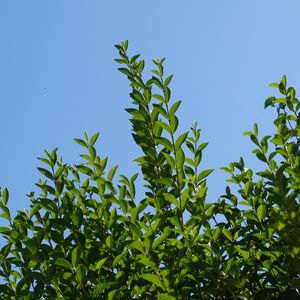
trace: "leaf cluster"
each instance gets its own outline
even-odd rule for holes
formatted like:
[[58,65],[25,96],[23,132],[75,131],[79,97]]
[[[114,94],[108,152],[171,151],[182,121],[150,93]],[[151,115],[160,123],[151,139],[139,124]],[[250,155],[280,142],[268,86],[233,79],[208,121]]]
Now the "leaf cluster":
[[136,180],[139,174],[129,177],[122,175],[115,179],[117,166],[107,169],[108,157],[101,158],[95,146],[99,133],[90,137],[85,133],[82,139],[74,139],[84,150],[81,164],[74,165],[65,163],[55,149],[39,159],[44,165],[38,169],[43,177],[36,185],[40,191],[38,195],[34,192],[30,193],[30,210],[18,211],[13,219],[7,206],[10,194],[6,188],[0,191],[0,215],[8,224],[0,228],[0,233],[5,244],[0,250],[0,299],[115,299],[298,299],[300,288],[300,212],[299,208],[300,172],[300,116],[300,104],[294,88],[288,88],[285,75],[279,84],[271,84],[282,94],[279,98],[271,97],[266,100],[265,107],[274,107],[277,114],[275,120],[276,134],[260,138],[257,123],[251,131],[246,132],[255,146],[253,153],[267,168],[254,174],[253,170],[245,167],[243,158],[222,169],[230,175],[229,182],[238,188],[227,186],[224,194],[215,202],[208,201],[206,179],[213,170],[201,169],[202,153],[208,143],[200,141],[201,132],[196,123],[186,132],[180,132],[177,114],[181,101],[172,101],[170,85],[173,75],[165,76],[164,59],[153,60],[154,69],[150,78],[143,79],[145,63],[138,54],[130,58],[127,53],[128,41],[116,46],[119,52],[119,70],[127,76],[131,87],[130,95],[132,102],[127,111],[130,115],[133,139],[143,154],[135,160],[140,166],[140,173],[145,184],[142,191],[137,189]]

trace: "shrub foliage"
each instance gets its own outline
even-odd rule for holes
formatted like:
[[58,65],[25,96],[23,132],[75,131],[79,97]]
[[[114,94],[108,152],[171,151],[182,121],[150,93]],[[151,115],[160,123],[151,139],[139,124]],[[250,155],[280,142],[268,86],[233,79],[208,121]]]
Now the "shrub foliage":
[[0,202],[2,223],[7,226],[0,227],[1,239],[0,264],[0,299],[300,299],[300,213],[299,207],[300,173],[300,102],[295,96],[295,89],[287,86],[285,75],[279,84],[270,84],[280,92],[280,97],[270,97],[265,102],[265,106],[275,109],[276,134],[259,138],[258,125],[254,124],[253,131],[245,132],[254,144],[253,152],[264,165],[263,170],[254,174],[252,169],[245,168],[243,158],[222,169],[229,174],[230,184],[216,202],[207,201],[206,177],[214,170],[202,170],[201,165],[202,153],[207,143],[200,140],[200,131],[195,123],[187,132],[179,132],[179,121],[176,113],[182,101],[171,102],[170,84],[172,76],[165,76],[163,59],[153,60],[154,67],[153,76],[146,80],[143,75],[145,62],[136,55],[128,58],[127,52],[128,42],[116,46],[119,52],[120,71],[126,75],[130,83],[132,104],[127,110],[130,115],[133,139],[143,154],[137,159],[145,185],[136,193],[136,174],[129,178],[119,174],[119,180],[114,179],[117,167],[107,170],[107,158],[101,158],[97,153],[95,145],[98,133],[89,138],[86,133],[82,139],[73,139],[83,148],[82,163],[75,165],[65,163],[57,154],[57,148],[49,152],[45,150],[45,157],[38,158],[44,166],[38,168],[43,177],[36,185],[40,190],[39,194],[30,193],[30,210],[18,211],[13,218],[7,205],[9,194],[7,188],[1,189]]

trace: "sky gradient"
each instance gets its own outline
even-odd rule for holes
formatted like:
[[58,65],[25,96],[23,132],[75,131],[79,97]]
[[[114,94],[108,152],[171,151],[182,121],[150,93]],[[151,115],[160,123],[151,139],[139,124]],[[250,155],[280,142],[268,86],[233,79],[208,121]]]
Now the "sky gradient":
[[1,39],[0,56],[0,99],[1,107],[0,130],[1,143],[0,154],[0,185],[9,189],[11,197],[9,205],[14,211],[29,206],[29,201],[25,195],[36,188],[34,184],[40,176],[36,168],[42,164],[35,157],[42,156],[44,148],[51,150],[57,146],[66,163],[79,163],[81,150],[73,141],[73,137],[81,137],[85,130],[89,135],[99,131],[100,137],[97,148],[101,156],[109,155],[109,166],[119,164],[119,173],[130,176],[138,171],[138,165],[132,161],[140,154],[131,137],[128,116],[124,109],[130,105],[128,79],[117,71],[118,66],[114,61],[118,54],[113,45],[128,38],[130,54],[140,53],[146,61],[146,69],[151,70],[151,58],[167,57],[165,65],[166,73],[175,74],[171,84],[173,100],[183,99],[179,112],[180,132],[184,132],[197,120],[202,132],[202,141],[208,141],[209,145],[204,153],[202,168],[217,168],[208,180],[210,202],[223,193],[227,176],[219,168],[239,159],[242,154],[247,165],[255,169],[260,166],[251,152],[254,145],[241,133],[252,128],[254,122],[258,122],[261,134],[273,133],[274,112],[263,110],[264,100],[277,92],[267,83],[278,82],[283,74],[287,75],[288,83],[299,89],[300,24],[299,20],[300,2],[271,0],[233,1],[150,1],[78,1],[74,0],[22,1],[0,1],[0,35]]

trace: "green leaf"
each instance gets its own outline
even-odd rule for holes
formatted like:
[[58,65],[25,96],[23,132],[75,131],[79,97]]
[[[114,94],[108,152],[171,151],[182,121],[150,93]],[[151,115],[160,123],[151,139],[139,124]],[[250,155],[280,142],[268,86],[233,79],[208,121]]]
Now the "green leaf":
[[130,229],[134,236],[139,237],[141,236],[141,232],[138,226],[134,223],[130,223]]
[[89,168],[83,165],[78,165],[76,166],[78,170],[78,171],[84,174],[91,176],[93,175],[93,171]]
[[190,132],[186,132],[182,134],[177,138],[177,139],[175,143],[175,150],[178,150],[185,141],[189,133]]
[[166,103],[168,103],[170,99],[171,95],[171,90],[167,87],[166,87],[162,90],[164,90],[165,102]]
[[170,202],[176,206],[174,207],[180,208],[180,204],[178,200],[173,194],[167,193],[163,193],[164,196],[166,200]]
[[57,258],[54,263],[55,265],[68,268],[68,269],[72,269],[72,266],[66,259],[62,258]]
[[170,115],[175,114],[180,105],[182,101],[180,100],[178,101],[176,101],[172,106],[170,109]]
[[159,275],[155,275],[147,273],[143,273],[142,275],[141,273],[141,278],[142,278],[162,288],[163,290],[164,288],[164,287],[158,276]]
[[140,54],[137,54],[133,56],[130,60],[130,64],[133,64],[140,56]]
[[76,247],[72,250],[72,266],[75,267],[76,267],[79,261],[79,249],[80,248]]
[[62,174],[66,166],[67,165],[62,165],[64,166],[60,166],[55,173],[55,180],[58,180]]
[[199,182],[211,174],[214,170],[215,169],[208,169],[203,171],[198,175],[197,180]]
[[0,209],[2,210],[2,214],[1,212],[0,217],[4,218],[8,220],[11,220],[10,212],[8,207],[4,206],[0,201]]
[[202,150],[200,150],[198,149],[195,154],[195,158],[194,156],[195,162],[195,166],[198,166],[200,164],[202,157]]
[[107,282],[103,283],[100,283],[96,285],[93,289],[93,297],[97,296],[103,291],[107,289],[116,284],[116,282]]
[[174,134],[176,131],[178,127],[178,119],[175,114],[173,115],[171,115],[170,118],[170,128],[172,133]]
[[160,144],[164,146],[167,150],[171,152],[173,149],[173,147],[171,143],[167,138],[161,137],[160,138],[156,138],[156,141]]
[[5,234],[10,232],[12,230],[6,227],[0,227],[0,233],[4,233]]
[[154,109],[157,109],[162,116],[167,119],[168,118],[168,114],[166,110],[162,107],[162,104],[153,104]]
[[112,181],[113,178],[118,167],[118,165],[115,166],[110,170],[108,175],[107,178],[108,181]]
[[130,180],[129,184],[129,188],[132,199],[136,198],[135,197],[135,183],[134,183],[139,174],[137,172],[135,175],[134,174]]
[[113,238],[109,235],[106,239],[105,242],[106,246],[110,249],[113,247],[114,243],[114,242]]
[[233,237],[231,233],[228,229],[224,228],[223,227],[222,232],[226,238],[230,240],[231,241],[233,241]]
[[281,82],[286,89],[287,82],[286,77],[286,75],[283,75],[281,81]]
[[101,259],[97,262],[95,267],[98,272],[99,272],[106,261],[107,261],[108,257],[104,257],[106,258]]
[[38,157],[37,159],[43,162],[49,166],[52,167],[55,165],[51,163],[53,162],[49,162],[51,161],[45,158]]
[[173,170],[175,167],[175,162],[173,158],[174,157],[170,157],[172,156],[168,154],[163,152],[164,157],[165,157],[167,162],[172,168]]
[[90,145],[93,146],[96,142],[99,136],[99,132],[98,132],[92,136],[90,140]]
[[260,221],[264,220],[263,219],[266,215],[266,206],[262,204],[260,205],[259,206],[257,210],[257,216],[259,220]]
[[82,282],[86,275],[87,270],[85,266],[83,264],[79,264],[76,268],[76,270],[77,276],[80,282]]
[[176,164],[178,169],[182,169],[185,161],[185,156],[184,152],[181,148],[177,150],[176,153]]
[[151,79],[152,81],[158,88],[163,89],[163,86],[159,79],[157,77],[153,76]]
[[209,142],[205,142],[201,144],[200,144],[197,150],[202,151],[203,150],[207,147],[208,143]]
[[254,135],[257,136],[258,136],[258,126],[256,122],[254,125]]
[[[108,300],[112,300],[116,298],[114,298],[115,294],[120,290],[116,289],[111,291],[108,293]],[[120,272],[116,275],[118,275],[122,272]],[[117,279],[120,277],[116,278]]]
[[279,88],[279,84],[275,83],[270,83],[269,86],[272,87]]
[[37,168],[40,172],[41,173],[46,177],[53,181],[54,179],[52,173],[46,169],[39,167]]
[[129,69],[125,68],[118,68],[118,70],[129,77],[129,78],[133,76],[132,75]]
[[272,106],[273,108],[274,104],[274,101],[277,99],[274,97],[270,97],[266,99],[264,105],[265,110],[267,107]]
[[[165,100],[164,97],[158,94],[152,94],[152,97],[158,100],[163,103],[164,103]],[[162,115],[166,117],[167,113],[165,112],[166,113],[162,113]]]
[[258,146],[259,146],[259,143],[257,137],[253,134],[251,134],[250,137],[251,141]]
[[124,251],[120,254],[116,256],[112,264],[113,267],[115,267],[118,263],[120,261],[127,255],[127,250]]
[[4,188],[3,192],[2,193],[2,201],[4,205],[7,205],[7,203],[9,199],[9,192],[7,188]]
[[88,147],[87,143],[83,140],[82,139],[74,138],[74,141],[78,144],[86,148],[88,148]]
[[240,248],[242,247],[236,246],[233,247],[242,255],[242,257],[246,260],[249,258],[250,254],[250,252],[242,249]]
[[160,120],[159,119],[156,123],[156,125],[161,127],[164,130],[170,134],[171,134],[171,130],[169,125],[164,122]]
[[170,83],[173,77],[173,75],[171,75],[167,77],[164,82],[164,87],[167,87]]
[[166,185],[172,187],[174,186],[174,181],[172,179],[166,178],[161,178],[157,180],[157,183]]
[[23,241],[26,246],[34,256],[37,250],[36,240],[34,237],[33,239],[29,239],[25,241]]

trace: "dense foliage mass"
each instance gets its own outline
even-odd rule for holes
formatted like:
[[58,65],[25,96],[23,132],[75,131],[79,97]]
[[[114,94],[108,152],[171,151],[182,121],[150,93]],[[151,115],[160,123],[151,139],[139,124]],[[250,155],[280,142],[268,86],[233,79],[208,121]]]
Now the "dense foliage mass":
[[253,130],[245,133],[256,146],[253,152],[266,168],[254,175],[251,169],[245,168],[243,158],[222,169],[229,174],[231,183],[237,185],[237,189],[228,187],[218,200],[213,202],[206,200],[207,189],[206,178],[213,170],[203,170],[199,167],[206,142],[200,142],[200,131],[195,123],[188,132],[179,133],[176,112],[182,102],[172,102],[169,86],[172,76],[165,77],[163,64],[164,59],[154,61],[153,77],[147,80],[143,78],[144,60],[140,60],[138,55],[128,58],[126,41],[116,46],[120,56],[116,61],[122,65],[120,69],[130,80],[132,105],[128,108],[134,141],[142,151],[143,155],[137,158],[145,184],[143,197],[137,197],[135,181],[138,173],[129,178],[121,174],[118,181],[113,179],[118,167],[106,170],[107,158],[101,158],[94,147],[99,134],[74,140],[84,149],[82,164],[74,165],[65,163],[58,157],[57,150],[45,151],[46,156],[39,159],[45,166],[38,168],[44,179],[38,181],[39,195],[32,192],[29,196],[31,202],[30,210],[18,211],[13,219],[7,206],[9,195],[7,188],[1,189],[0,200],[1,216],[7,225],[0,228],[1,237],[0,266],[0,299],[7,299],[300,299],[300,217],[299,202],[300,178],[300,102],[295,96],[295,89],[287,86],[285,75],[279,84],[271,84],[280,91],[281,97],[269,97],[264,105],[275,109],[276,134],[260,138],[256,123]]

